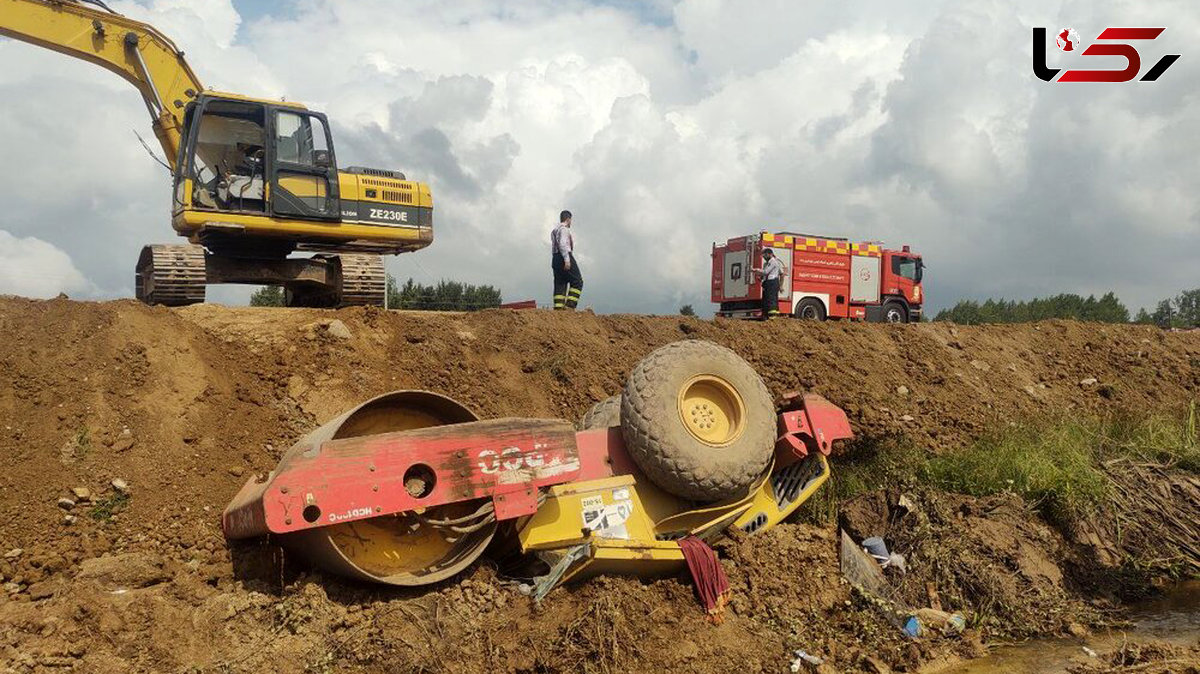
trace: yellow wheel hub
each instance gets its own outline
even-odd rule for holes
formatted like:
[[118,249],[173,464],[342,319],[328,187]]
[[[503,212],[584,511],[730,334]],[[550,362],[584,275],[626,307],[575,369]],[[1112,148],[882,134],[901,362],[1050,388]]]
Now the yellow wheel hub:
[[712,375],[701,375],[691,378],[681,389],[679,399],[679,412],[685,427],[698,441],[713,447],[725,447],[739,438],[744,428],[745,406],[741,396],[731,384],[722,378]]

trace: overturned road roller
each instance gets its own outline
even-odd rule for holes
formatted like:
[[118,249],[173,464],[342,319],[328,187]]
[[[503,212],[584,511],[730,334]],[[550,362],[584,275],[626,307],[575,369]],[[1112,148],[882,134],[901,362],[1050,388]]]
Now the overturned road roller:
[[679,541],[692,536],[711,542],[732,527],[753,535],[782,522],[830,476],[827,458],[835,441],[853,436],[843,411],[816,394],[788,395],[777,407],[754,368],[728,349],[705,341],[683,341],[657,348],[634,368],[621,395],[597,404],[576,428],[562,420],[514,418],[483,420],[453,399],[424,391],[398,391],[369,400],[308,434],[287,451],[276,468],[264,478],[251,478],[226,508],[221,523],[229,540],[274,535],[282,545],[324,570],[367,581],[406,586],[436,583],[464,570],[491,545],[542,562],[534,593],[541,596],[560,583],[606,573],[653,575],[679,572],[686,560]]

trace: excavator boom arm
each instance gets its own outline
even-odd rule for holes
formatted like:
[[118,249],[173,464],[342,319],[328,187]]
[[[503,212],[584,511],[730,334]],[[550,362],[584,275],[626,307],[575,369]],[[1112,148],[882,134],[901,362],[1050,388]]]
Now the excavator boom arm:
[[0,0],[0,34],[94,63],[118,74],[138,88],[152,117],[152,126],[170,165],[174,168],[182,139],[184,115],[187,103],[203,90],[200,82],[176,46],[153,27],[110,11],[82,4],[79,0]]

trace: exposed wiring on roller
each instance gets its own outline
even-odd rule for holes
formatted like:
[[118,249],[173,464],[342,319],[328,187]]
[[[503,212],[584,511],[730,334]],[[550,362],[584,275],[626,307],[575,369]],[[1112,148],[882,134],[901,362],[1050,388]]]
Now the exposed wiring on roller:
[[473,533],[495,522],[494,514],[488,517],[468,526],[454,526],[442,527],[455,533],[462,534],[468,534]]
[[[493,501],[489,500],[480,506],[475,512],[458,518],[442,519],[427,518],[419,514],[414,515],[421,523],[440,529],[445,529],[458,534],[468,534],[476,532],[489,525],[493,524],[496,520]],[[548,496],[543,492],[539,492],[537,502],[537,509],[543,505]]]
[[419,514],[415,516],[422,522],[434,526],[449,526],[460,525],[480,517],[486,516],[490,514],[494,515],[494,502],[490,500],[482,505],[472,514],[457,518],[451,519],[440,519],[429,518]]

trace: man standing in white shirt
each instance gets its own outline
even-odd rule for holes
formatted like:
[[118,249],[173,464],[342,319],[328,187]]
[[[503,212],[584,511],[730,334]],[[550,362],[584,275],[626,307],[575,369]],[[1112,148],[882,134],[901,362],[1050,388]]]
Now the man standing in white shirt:
[[783,263],[777,258],[771,248],[764,248],[762,254],[763,264],[762,268],[753,268],[752,271],[762,276],[762,321],[778,316],[778,298],[780,285],[782,278],[786,273]]
[[568,309],[573,310],[577,307],[582,292],[583,280],[577,263],[573,255],[573,237],[571,233],[572,215],[569,211],[565,210],[560,213],[560,222],[553,230],[551,239],[552,245],[552,267],[554,283],[554,310]]

